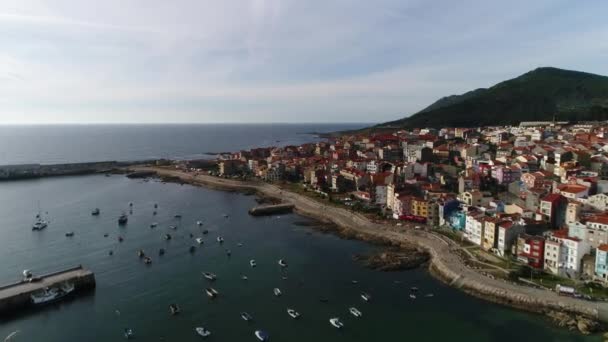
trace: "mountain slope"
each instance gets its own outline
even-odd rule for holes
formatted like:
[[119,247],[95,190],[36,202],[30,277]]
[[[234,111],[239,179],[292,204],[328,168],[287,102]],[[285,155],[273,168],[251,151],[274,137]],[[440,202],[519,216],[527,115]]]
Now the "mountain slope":
[[521,121],[547,121],[555,118],[559,120],[608,120],[608,77],[587,73],[546,67],[536,69],[516,78],[499,83],[489,88],[473,90],[464,94],[445,97],[419,112],[409,117],[375,126],[375,128],[386,127],[466,127],[492,125],[517,124]]

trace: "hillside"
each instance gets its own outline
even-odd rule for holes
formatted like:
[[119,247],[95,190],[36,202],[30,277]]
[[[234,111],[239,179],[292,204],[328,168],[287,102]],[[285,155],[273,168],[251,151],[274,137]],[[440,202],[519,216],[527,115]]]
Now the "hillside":
[[461,95],[454,95],[442,98],[421,111],[409,117],[375,126],[372,128],[395,127],[413,128],[418,127],[466,127],[492,125],[517,124],[521,121],[545,121],[554,119],[571,121],[588,120],[608,120],[608,77],[587,73],[546,67],[536,69],[513,79],[499,83],[489,88],[480,88]]

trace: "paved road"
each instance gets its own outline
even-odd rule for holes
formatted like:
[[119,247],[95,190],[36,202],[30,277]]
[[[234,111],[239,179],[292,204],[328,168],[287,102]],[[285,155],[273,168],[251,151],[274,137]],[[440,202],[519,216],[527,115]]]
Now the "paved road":
[[[431,232],[409,229],[397,229],[392,225],[373,222],[359,213],[354,213],[345,209],[329,206],[303,195],[284,190],[272,184],[257,182],[245,182],[237,180],[219,178],[201,174],[199,175],[166,168],[138,168],[142,170],[154,170],[160,174],[178,177],[186,181],[219,188],[250,190],[256,190],[268,196],[280,198],[284,201],[293,203],[299,213],[330,221],[342,227],[346,227],[358,232],[381,238],[386,238],[396,241],[416,244],[427,249],[431,255],[433,264],[443,271],[443,276],[449,278],[452,285],[482,291],[487,295],[502,297],[522,303],[530,303],[531,306],[542,305],[556,309],[560,308],[596,317],[603,321],[608,323],[608,303],[602,302],[592,302],[568,297],[558,296],[555,292],[518,285],[503,280],[490,278],[473,269],[467,267],[454,251],[461,247],[446,237]],[[530,311],[538,311],[537,308],[529,307]]]

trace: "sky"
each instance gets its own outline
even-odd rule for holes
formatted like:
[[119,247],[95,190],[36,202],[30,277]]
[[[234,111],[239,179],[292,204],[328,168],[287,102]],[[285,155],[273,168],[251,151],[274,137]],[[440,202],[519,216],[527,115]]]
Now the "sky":
[[552,66],[608,75],[608,1],[515,0],[505,1],[471,0],[344,0],[103,0],[0,0],[0,124],[64,123],[321,122],[381,122],[408,116],[441,97],[495,84],[541,66]]

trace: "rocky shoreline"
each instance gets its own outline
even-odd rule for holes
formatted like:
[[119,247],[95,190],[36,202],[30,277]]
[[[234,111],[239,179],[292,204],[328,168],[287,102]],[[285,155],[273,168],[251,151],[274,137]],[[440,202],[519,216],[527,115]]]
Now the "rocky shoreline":
[[[340,213],[332,211],[323,212],[327,208],[321,204],[308,204],[314,200],[305,199],[298,195],[268,184],[237,181],[206,176],[196,177],[178,171],[158,170],[160,176],[170,175],[170,180],[177,178],[177,182],[203,186],[220,190],[255,193],[262,198],[285,198],[296,204],[295,210],[298,214],[315,219],[323,224],[312,227],[325,232],[336,234],[345,239],[355,239],[381,245],[409,249],[413,248],[425,251],[430,258],[428,263],[430,274],[447,284],[473,296],[496,303],[531,312],[542,314],[548,316],[552,311],[571,317],[564,323],[564,327],[576,327],[583,334],[592,333],[604,328],[599,322],[608,318],[601,315],[599,306],[545,292],[536,294],[536,290],[518,286],[512,286],[507,283],[498,284],[493,280],[484,281],[464,273],[469,273],[463,266],[448,265],[445,255],[450,248],[449,243],[442,241],[445,245],[441,247],[431,240],[438,238],[425,233],[419,236],[420,232],[416,234],[397,235],[364,227],[376,224],[370,222],[356,213],[349,213],[347,218]],[[315,209],[314,206],[321,206],[323,210]],[[390,256],[384,258],[392,263]],[[552,320],[559,325],[561,321]],[[580,329],[578,322],[583,322]],[[377,267],[383,267],[380,262]]]
[[430,257],[427,252],[416,248],[409,248],[407,249],[391,249],[371,254],[367,254],[363,255],[359,254],[353,255],[353,260],[354,260],[371,269],[386,272],[407,270],[417,268],[429,261]]

